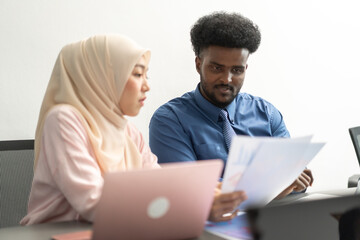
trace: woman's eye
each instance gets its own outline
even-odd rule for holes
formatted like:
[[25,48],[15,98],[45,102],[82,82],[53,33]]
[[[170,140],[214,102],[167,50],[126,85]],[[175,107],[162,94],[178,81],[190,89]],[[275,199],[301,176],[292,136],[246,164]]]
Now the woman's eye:
[[132,75],[138,78],[139,78],[143,75],[139,73],[135,73]]

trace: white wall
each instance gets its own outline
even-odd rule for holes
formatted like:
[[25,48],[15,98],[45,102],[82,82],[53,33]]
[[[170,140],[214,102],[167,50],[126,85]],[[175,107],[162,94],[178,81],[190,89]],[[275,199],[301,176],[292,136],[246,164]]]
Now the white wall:
[[148,122],[155,109],[166,101],[194,89],[199,79],[194,67],[194,55],[191,48],[189,33],[191,26],[200,16],[216,10],[237,11],[250,18],[259,25],[262,32],[262,43],[257,52],[250,57],[246,80],[243,91],[265,98],[274,104],[282,113],[293,137],[314,134],[314,140],[328,142],[324,148],[309,166],[314,171],[315,181],[312,191],[346,187],[348,177],[360,171],[348,132],[348,128],[360,124],[360,114],[358,103],[360,40],[360,17],[356,0],[331,1],[327,0],[280,1],[252,0],[224,0],[220,1],[204,0],[183,0],[179,1],[165,0],[139,1],[121,0],[31,0],[0,0],[0,140],[10,139],[33,138],[39,110],[44,92],[59,50],[66,44],[99,33],[121,33],[129,36],[145,47],[152,49],[152,61],[150,67],[150,83],[152,88],[145,107],[137,118],[132,119],[148,139]]

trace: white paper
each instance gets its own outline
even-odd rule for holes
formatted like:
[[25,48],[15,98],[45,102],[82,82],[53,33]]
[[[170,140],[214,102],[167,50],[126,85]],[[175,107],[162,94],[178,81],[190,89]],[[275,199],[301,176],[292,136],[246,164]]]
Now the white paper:
[[308,136],[299,138],[281,138],[259,137],[236,136],[233,139],[228,158],[223,181],[222,188],[222,192],[232,192],[238,190],[244,190],[248,197],[238,208],[242,210],[252,206],[261,206],[266,205],[294,181],[301,173],[324,145],[324,143],[310,143],[312,136]]

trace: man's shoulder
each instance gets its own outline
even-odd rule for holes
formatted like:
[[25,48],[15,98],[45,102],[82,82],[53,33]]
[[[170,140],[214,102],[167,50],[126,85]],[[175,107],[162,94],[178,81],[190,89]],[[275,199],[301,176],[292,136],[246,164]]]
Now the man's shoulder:
[[254,95],[244,92],[240,92],[237,96],[238,99],[250,100],[257,101],[267,101],[262,98],[263,97],[255,96]]
[[189,107],[190,106],[194,104],[194,93],[192,92],[188,92],[186,93],[180,97],[177,97],[170,100],[166,103],[162,105],[155,111],[154,115],[166,115],[175,113],[180,112],[186,111]]
[[252,94],[247,93],[243,92],[240,92],[237,97],[238,102],[239,101],[252,102],[256,102],[261,103],[267,105],[271,105],[271,103],[265,99],[261,97],[252,95]]
[[255,108],[261,111],[265,111],[270,113],[276,111],[278,111],[274,105],[267,100],[261,97],[252,95],[251,94],[242,92],[243,93],[239,93],[237,97],[237,108],[243,108],[245,107],[250,109]]

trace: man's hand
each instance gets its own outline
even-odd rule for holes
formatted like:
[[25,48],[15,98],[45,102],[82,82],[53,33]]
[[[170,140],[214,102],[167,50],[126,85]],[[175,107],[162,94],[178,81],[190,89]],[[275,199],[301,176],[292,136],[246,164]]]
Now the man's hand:
[[[236,217],[238,211],[234,211],[240,204],[241,203],[247,199],[246,195],[243,191],[239,191],[225,194],[221,193],[221,182],[215,190],[215,195],[210,212],[210,214],[208,220],[213,222],[226,221],[230,220],[235,217]],[[225,216],[223,215],[226,214]]]
[[300,192],[306,189],[307,187],[312,186],[313,181],[314,181],[311,170],[309,169],[305,169],[295,181],[288,187],[275,198],[276,199],[280,199],[286,196],[292,192],[294,191],[299,192]]
[[305,190],[307,187],[312,186],[313,181],[314,181],[311,170],[309,169],[305,169],[297,179],[296,179],[294,183],[296,182],[294,190],[295,191],[299,192]]

